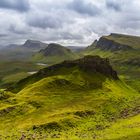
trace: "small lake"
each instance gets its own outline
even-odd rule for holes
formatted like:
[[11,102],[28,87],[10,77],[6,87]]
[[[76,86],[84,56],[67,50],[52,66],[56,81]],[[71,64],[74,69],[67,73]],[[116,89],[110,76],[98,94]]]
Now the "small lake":
[[34,71],[30,72],[26,72],[31,75],[37,73],[37,71]]
[[42,63],[36,63],[37,65],[42,66],[48,66],[48,64]]

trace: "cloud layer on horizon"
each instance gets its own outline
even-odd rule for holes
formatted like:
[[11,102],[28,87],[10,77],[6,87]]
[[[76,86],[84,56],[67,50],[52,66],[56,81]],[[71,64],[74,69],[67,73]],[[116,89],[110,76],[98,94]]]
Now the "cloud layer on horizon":
[[92,43],[93,40],[101,36],[109,34],[112,32],[124,33],[127,34],[140,35],[140,18],[140,0],[119,0],[121,1],[115,0],[77,0],[45,0],[1,0],[0,5],[0,28],[1,30],[0,35],[0,39],[1,45],[12,43],[21,43],[28,39],[34,39],[49,42],[56,42],[64,44],[81,45],[83,46]]

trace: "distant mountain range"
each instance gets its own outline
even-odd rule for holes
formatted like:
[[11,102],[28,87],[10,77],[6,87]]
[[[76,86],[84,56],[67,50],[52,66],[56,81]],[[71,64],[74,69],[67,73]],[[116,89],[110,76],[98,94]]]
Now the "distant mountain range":
[[[98,55],[102,57],[107,57],[111,60],[110,61],[113,66],[118,72],[121,76],[121,74],[126,74],[124,75],[130,74],[130,79],[134,78],[138,79],[137,74],[139,71],[138,66],[140,66],[140,37],[127,35],[112,33],[110,35],[106,36],[102,36],[99,40],[95,40],[92,44],[87,47],[70,46],[66,47],[59,44],[53,43],[49,44],[34,40],[28,40],[22,45],[11,44],[4,49],[0,51],[0,59],[6,61],[23,61],[32,62],[33,64],[38,63],[44,63],[50,65],[54,64],[59,63],[65,60],[71,60],[80,58],[85,56],[86,55]],[[133,71],[137,71],[132,76]]]
[[42,49],[48,46],[48,44],[40,42],[41,41],[32,40],[28,40],[21,46],[24,47],[35,49]]
[[14,61],[18,60],[16,61],[26,60],[28,61],[34,53],[35,53],[46,47],[47,47],[48,44],[40,42],[41,41],[30,40],[26,40],[24,44],[10,44],[2,48],[1,47],[0,55],[0,59],[7,61]]
[[9,49],[22,48],[34,49],[39,50],[43,48],[47,47],[48,44],[44,43],[40,42],[42,41],[32,40],[26,40],[24,44],[18,45],[20,44],[10,44],[6,46],[4,46],[6,47],[2,49]]

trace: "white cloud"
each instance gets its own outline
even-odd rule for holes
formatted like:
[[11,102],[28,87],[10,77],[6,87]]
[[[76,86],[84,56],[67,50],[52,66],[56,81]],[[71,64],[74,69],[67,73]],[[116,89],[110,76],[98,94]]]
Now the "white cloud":
[[0,34],[0,38],[1,44],[16,43],[22,42],[27,39],[36,39],[48,42],[59,42],[63,44],[81,44],[82,46],[85,44],[89,44],[97,38],[103,35],[108,34],[112,32],[127,33],[129,34],[140,35],[140,1],[138,0],[104,0],[66,0],[20,0],[22,1],[16,0],[2,0],[2,3],[0,5],[0,27],[1,29]]

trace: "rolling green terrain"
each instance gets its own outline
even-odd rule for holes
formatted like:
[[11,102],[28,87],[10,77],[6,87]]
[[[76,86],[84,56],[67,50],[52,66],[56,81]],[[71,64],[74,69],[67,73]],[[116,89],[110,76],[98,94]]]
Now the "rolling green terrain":
[[[0,139],[5,140],[56,140],[121,140],[140,140],[140,44],[140,37],[117,34],[111,34],[108,36],[104,36],[80,52],[73,53],[72,51],[58,44],[50,44],[39,52],[34,50],[38,49],[38,45],[45,46],[41,42],[28,40],[30,41],[25,42],[23,54],[18,53],[21,48],[13,50],[13,56],[8,51],[5,51],[8,55],[7,59],[5,54],[1,52],[0,69]],[[16,56],[14,54],[16,50]]]
[[76,140],[81,140],[85,139],[90,140],[125,140],[126,138],[132,140],[138,140],[140,135],[139,110],[140,96],[138,92],[126,84],[118,78],[116,71],[113,70],[108,59],[103,59],[98,56],[86,56],[84,58],[72,61],[65,61],[59,64],[57,64],[41,70],[37,73],[26,78],[6,90],[1,90],[0,110],[0,138],[9,140],[28,139],[37,139],[41,140],[60,139],[65,140],[69,139]]
[[31,40],[26,40],[24,44],[20,45],[15,44],[11,44],[7,46],[3,47],[5,48],[0,49],[0,87],[2,87],[2,88],[8,85],[18,81],[30,75],[28,72],[37,71],[42,68],[44,68],[43,64],[42,67],[40,64],[40,67],[37,63],[30,61],[30,60],[33,54],[37,53],[39,50],[44,48],[48,45],[39,41]]
[[0,87],[3,88],[7,87],[7,86],[19,81],[20,80],[32,74],[29,73],[31,72],[38,71],[40,69],[45,67],[47,66],[40,65],[37,63],[35,63],[27,61],[1,61],[0,64]]
[[0,51],[0,87],[2,88],[19,81],[20,80],[30,75],[30,73],[35,72],[42,68],[46,67],[46,65],[50,65],[55,64],[61,62],[65,60],[70,60],[78,58],[78,55],[69,49],[58,44],[54,44],[54,43],[48,45],[39,41],[32,40],[28,40],[22,45],[10,45]]
[[20,45],[15,44],[11,44],[7,46],[6,46],[0,50],[0,62],[7,61],[20,61],[24,60],[29,61],[32,55],[36,53],[40,50],[46,48],[48,44],[43,43],[39,41],[33,40],[29,40],[25,41],[25,43]]

